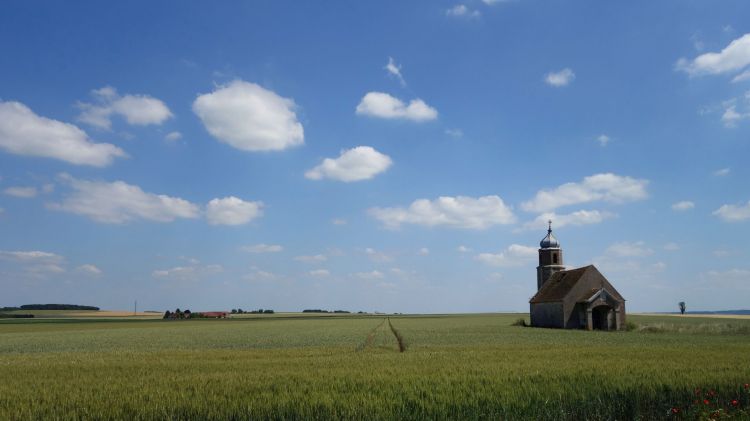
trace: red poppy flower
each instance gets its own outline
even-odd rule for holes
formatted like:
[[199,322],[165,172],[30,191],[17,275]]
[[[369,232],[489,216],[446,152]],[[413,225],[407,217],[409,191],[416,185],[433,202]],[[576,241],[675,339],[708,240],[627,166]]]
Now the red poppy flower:
[[709,400],[705,399],[704,399],[703,403],[706,405],[707,405],[711,402]]
[[738,406],[739,403],[738,400],[735,399],[731,401],[731,405],[735,407]]
[[674,414],[678,414],[680,411],[680,409],[675,407],[674,406],[671,410],[672,413]]

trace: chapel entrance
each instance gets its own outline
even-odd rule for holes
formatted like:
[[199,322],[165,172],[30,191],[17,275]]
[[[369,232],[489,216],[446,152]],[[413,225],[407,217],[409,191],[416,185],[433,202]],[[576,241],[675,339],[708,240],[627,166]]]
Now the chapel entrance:
[[612,307],[605,305],[600,306],[596,307],[592,310],[592,328],[595,330],[611,330],[613,325],[612,321],[614,312]]

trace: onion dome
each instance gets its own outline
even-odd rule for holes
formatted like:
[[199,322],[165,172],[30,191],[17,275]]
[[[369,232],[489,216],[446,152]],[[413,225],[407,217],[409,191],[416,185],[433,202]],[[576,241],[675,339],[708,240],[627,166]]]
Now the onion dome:
[[541,240],[540,244],[540,248],[560,248],[560,244],[559,242],[552,233],[551,225],[551,221],[548,221],[549,225],[548,231],[546,236]]

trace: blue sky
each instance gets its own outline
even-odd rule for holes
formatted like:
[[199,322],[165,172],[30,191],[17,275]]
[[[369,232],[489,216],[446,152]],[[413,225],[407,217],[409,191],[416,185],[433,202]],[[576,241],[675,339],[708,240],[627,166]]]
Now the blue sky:
[[600,2],[596,1],[479,0],[462,2],[224,2],[217,6],[199,2],[4,2],[0,12],[0,306],[37,302],[70,302],[123,310],[137,300],[141,309],[318,308],[397,312],[525,311],[535,290],[536,249],[550,218],[563,247],[567,266],[596,264],[625,297],[630,311],[673,311],[682,299],[693,310],[743,308],[750,297],[750,190],[746,186],[750,101],[750,4],[743,1]]

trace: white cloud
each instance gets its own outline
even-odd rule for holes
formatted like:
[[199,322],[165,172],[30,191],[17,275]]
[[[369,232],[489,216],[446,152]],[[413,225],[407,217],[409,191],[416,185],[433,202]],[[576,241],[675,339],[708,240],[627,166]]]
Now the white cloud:
[[65,272],[65,260],[62,256],[52,253],[40,251],[0,251],[0,260],[10,262],[18,265],[24,270],[26,274],[37,277],[43,277],[52,274]]
[[750,70],[745,70],[745,71],[741,73],[734,77],[731,81],[733,83],[743,82],[749,80],[750,80]]
[[594,224],[602,223],[605,219],[610,219],[618,216],[610,212],[595,210],[580,210],[567,214],[557,214],[554,212],[546,212],[538,216],[532,221],[525,223],[523,229],[541,229],[547,227],[548,221],[552,221],[556,228],[560,228],[568,225],[575,226]]
[[446,10],[446,16],[453,17],[470,18],[468,19],[479,18],[482,14],[477,10],[473,10],[469,9],[466,5],[462,4],[458,4]]
[[376,250],[372,248],[366,248],[365,253],[371,261],[376,262],[389,262],[393,260],[393,258],[385,253]]
[[570,68],[566,68],[556,72],[551,72],[546,74],[544,79],[547,84],[554,87],[561,87],[566,86],[572,82],[575,78],[575,74]]
[[467,253],[472,251],[472,249],[468,247],[463,245],[459,245],[457,248],[457,251],[461,253]]
[[608,247],[605,252],[607,255],[619,257],[644,257],[653,254],[653,250],[646,247],[644,241],[640,241],[636,242],[621,242],[615,243]]
[[42,192],[46,194],[52,193],[54,191],[55,187],[55,185],[51,183],[47,183],[42,186]]
[[173,131],[165,135],[165,140],[172,142],[174,142],[181,139],[182,138],[182,134],[177,131]]
[[681,201],[671,205],[672,210],[677,211],[684,211],[689,210],[694,208],[695,206],[694,202],[690,201]]
[[738,122],[742,120],[750,117],[750,113],[743,113],[737,112],[735,103],[726,107],[722,115],[721,120],[725,127],[730,128],[737,127]]
[[596,138],[596,139],[600,144],[603,147],[607,146],[607,145],[611,140],[611,138],[605,134],[601,134],[601,135]]
[[76,268],[77,271],[90,275],[95,276],[101,275],[102,273],[101,268],[100,270],[97,266],[90,264],[85,264]]
[[206,216],[209,223],[213,225],[240,225],[245,224],[263,215],[263,203],[258,201],[254,202],[245,201],[233,196],[222,198],[217,198],[210,201],[206,207]]
[[676,251],[680,249],[680,247],[677,243],[671,242],[669,243],[668,243],[663,246],[664,250],[671,251]]
[[394,229],[398,228],[403,224],[414,224],[432,227],[437,226],[472,229],[485,229],[498,224],[505,225],[515,223],[515,217],[510,206],[506,205],[500,197],[494,195],[475,198],[462,196],[452,197],[440,197],[436,200],[420,199],[416,200],[407,208],[400,207],[382,208],[371,208],[368,212],[374,217],[379,220],[388,228]]
[[294,260],[307,263],[319,263],[324,262],[328,260],[327,256],[322,254],[319,254],[315,255],[304,255],[295,257]]
[[718,177],[726,176],[730,174],[731,170],[730,168],[724,168],[717,170],[712,174],[715,176],[720,176]]
[[475,259],[483,263],[493,266],[503,267],[520,266],[528,263],[534,260],[537,256],[538,252],[536,248],[516,244],[512,244],[505,250],[499,253],[482,253],[477,255]]
[[368,92],[362,99],[356,108],[356,114],[388,119],[405,119],[419,122],[437,119],[438,115],[437,110],[429,106],[422,99],[414,99],[407,105],[401,100],[386,93],[378,92]]
[[562,206],[599,201],[621,203],[645,199],[647,195],[646,188],[648,181],[609,173],[603,173],[585,177],[581,183],[570,182],[562,185],[552,190],[540,190],[533,200],[522,203],[521,207],[526,211],[539,212],[550,211]]
[[26,106],[18,102],[6,102],[0,101],[0,147],[8,152],[19,155],[52,158],[78,165],[87,165],[102,167],[109,165],[116,157],[127,157],[125,152],[112,144],[92,142],[84,131],[74,125],[39,116]]
[[750,218],[750,200],[744,205],[732,205],[726,204],[721,206],[720,208],[713,212],[713,216],[714,215],[720,218],[726,222],[736,222],[743,221]]
[[145,95],[129,95],[120,96],[113,87],[108,86],[92,91],[97,103],[79,103],[78,106],[82,111],[77,120],[102,129],[111,129],[111,115],[119,115],[125,118],[129,125],[159,125],[173,116],[170,110],[161,100]]
[[242,247],[243,251],[251,253],[274,253],[283,251],[283,247],[280,245],[271,245],[260,243],[262,244],[251,245]]
[[508,2],[513,0],[482,0],[486,5],[491,6],[495,4],[503,3]]
[[361,279],[368,280],[374,280],[383,279],[384,277],[383,273],[379,271],[375,270],[368,272],[358,272],[353,275]]
[[251,281],[271,281],[277,279],[278,277],[276,274],[256,268],[253,268],[253,272],[252,272],[244,276],[243,275],[243,279]]
[[207,265],[194,264],[189,266],[179,266],[167,269],[156,270],[151,273],[154,278],[183,280],[193,280],[202,279],[223,272],[223,267],[217,264]]
[[17,186],[13,187],[9,187],[4,190],[4,194],[20,198],[34,198],[37,194],[37,189],[34,187],[24,187]]
[[346,182],[360,181],[370,179],[380,173],[384,172],[392,165],[392,161],[390,157],[377,151],[373,148],[368,146],[359,146],[354,148],[341,151],[340,155],[337,159],[327,158],[319,165],[305,173],[305,177],[309,179],[318,180],[325,178]]
[[424,247],[422,248],[420,248],[419,252],[418,250],[418,255],[422,256],[426,256],[430,254],[430,250],[428,248]]
[[445,129],[445,134],[451,137],[455,138],[459,138],[463,137],[464,133],[461,129],[455,128],[457,129]]
[[403,87],[407,85],[401,73],[401,66],[396,64],[396,63],[392,57],[388,57],[388,62],[385,68],[389,74],[397,78]]
[[746,34],[741,37],[734,40],[720,52],[716,53],[712,52],[700,55],[691,61],[681,57],[676,64],[676,69],[683,71],[692,76],[721,74],[734,72],[742,69],[750,64],[750,34]]
[[330,272],[328,270],[324,269],[315,269],[317,270],[312,270],[308,272],[309,275],[315,277],[326,277],[330,276]]
[[734,268],[728,270],[720,271],[714,270],[705,272],[700,274],[700,278],[704,285],[714,291],[719,290],[726,290],[733,291],[750,289],[750,270]]
[[193,110],[213,137],[238,149],[249,151],[276,151],[304,144],[304,130],[295,113],[296,105],[292,99],[282,97],[277,94],[258,85],[240,80],[236,80],[225,86],[220,86],[212,93],[199,95],[193,104]]
[[198,206],[184,199],[144,192],[140,187],[128,184],[122,181],[109,182],[78,180],[67,174],[63,174],[59,176],[63,182],[70,186],[74,191],[66,196],[62,202],[48,205],[51,209],[68,212],[88,217],[98,222],[103,223],[121,224],[136,219],[143,219],[160,222],[170,222],[178,218],[197,218],[200,214]]

